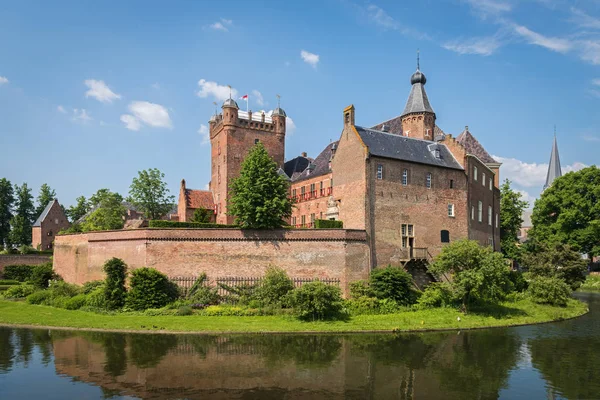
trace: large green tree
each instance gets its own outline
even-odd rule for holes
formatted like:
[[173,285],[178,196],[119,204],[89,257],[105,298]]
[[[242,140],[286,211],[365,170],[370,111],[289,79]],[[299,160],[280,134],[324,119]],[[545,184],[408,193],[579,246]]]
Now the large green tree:
[[32,233],[31,229],[34,221],[35,209],[31,192],[31,190],[25,182],[21,186],[15,185],[14,191],[16,196],[14,217],[11,220],[11,227],[10,240],[13,244],[20,245],[31,245]]
[[85,219],[81,226],[83,231],[112,230],[123,229],[126,210],[122,203],[123,199],[120,194],[111,192],[107,189],[101,189],[89,199],[95,204],[95,208]]
[[34,220],[36,220],[42,213],[48,204],[50,202],[56,198],[56,193],[48,184],[44,183],[41,187],[37,199],[37,206],[35,211]]
[[516,191],[511,188],[511,183],[507,178],[501,186],[500,221],[501,251],[507,257],[513,260],[520,261],[521,256],[519,247],[517,245],[520,228],[523,222],[522,217],[523,212],[530,204],[522,199],[522,194]]
[[69,219],[74,223],[87,214],[90,209],[90,204],[84,195],[76,198],[76,205],[69,207],[65,212]]
[[535,204],[532,216],[533,227],[530,233],[531,237],[540,242],[558,242],[570,245],[573,250],[593,256],[600,255],[600,169],[594,165],[576,172],[570,172],[555,180],[550,188],[545,190]]
[[279,228],[286,224],[285,220],[291,216],[292,210],[292,203],[289,197],[289,182],[279,174],[277,164],[268,154],[262,143],[258,143],[252,148],[242,164],[240,176],[232,181],[231,188],[231,194],[228,213],[234,216],[236,224],[243,228],[262,229]]
[[173,207],[175,199],[174,196],[168,194],[169,190],[164,180],[165,174],[156,168],[152,168],[147,170],[138,171],[138,177],[134,177],[130,187],[129,196],[127,200],[137,208],[149,219],[159,219],[170,211]]
[[8,245],[9,234],[11,229],[10,224],[13,215],[12,214],[13,206],[15,202],[13,188],[11,182],[4,178],[0,179],[0,249],[7,245]]
[[510,289],[509,269],[501,253],[495,252],[489,246],[481,247],[478,242],[470,240],[458,240],[445,247],[428,268],[432,273],[439,276],[450,273],[452,277],[451,284],[456,294],[461,298],[463,311],[466,311],[469,305],[476,301],[497,302],[502,299]]
[[563,280],[575,291],[585,280],[585,276],[587,261],[581,258],[581,254],[571,249],[569,245],[557,242],[552,243],[538,243],[530,248],[524,255],[523,262],[533,276],[556,277]]

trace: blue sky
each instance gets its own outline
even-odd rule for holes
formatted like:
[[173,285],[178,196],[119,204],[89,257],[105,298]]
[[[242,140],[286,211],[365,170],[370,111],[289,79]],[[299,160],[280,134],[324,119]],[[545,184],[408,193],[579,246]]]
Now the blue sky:
[[570,170],[597,163],[600,134],[600,1],[517,0],[377,1],[322,0],[317,2],[99,1],[0,1],[0,175],[18,184],[26,182],[37,191],[43,182],[56,189],[60,201],[69,206],[79,194],[87,197],[103,186],[126,195],[137,170],[155,167],[164,172],[172,193],[177,195],[179,182],[184,177],[189,187],[204,188],[210,179],[210,150],[205,131],[215,101],[221,103],[231,85],[238,97],[249,93],[251,110],[269,110],[276,106],[276,93],[292,122],[285,144],[288,160],[306,150],[313,157],[341,132],[343,107],[355,104],[357,125],[370,126],[402,113],[410,88],[409,78],[415,69],[415,50],[421,49],[421,68],[428,78],[426,89],[441,129],[456,136],[467,126],[492,155],[502,158],[501,179],[509,177],[530,200],[538,196],[545,179],[555,123],[563,168]]

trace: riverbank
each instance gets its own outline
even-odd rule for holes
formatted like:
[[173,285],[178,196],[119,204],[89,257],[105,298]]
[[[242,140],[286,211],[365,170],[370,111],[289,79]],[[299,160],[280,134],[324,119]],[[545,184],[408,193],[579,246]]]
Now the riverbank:
[[570,300],[566,307],[557,307],[536,304],[528,300],[522,300],[515,302],[507,302],[491,309],[475,311],[465,315],[454,309],[447,308],[422,310],[383,315],[362,315],[354,316],[342,321],[327,321],[303,322],[289,316],[254,316],[250,317],[228,316],[150,316],[131,313],[102,314],[80,311],[72,311],[45,306],[31,305],[24,302],[0,301],[0,325],[111,331],[147,332],[208,333],[286,333],[347,332],[385,332],[472,329],[542,323],[572,318],[585,314],[588,310],[587,304],[577,300]]

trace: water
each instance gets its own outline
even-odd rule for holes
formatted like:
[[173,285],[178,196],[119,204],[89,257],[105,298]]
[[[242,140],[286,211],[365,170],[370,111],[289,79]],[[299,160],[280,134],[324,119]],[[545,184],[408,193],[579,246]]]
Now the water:
[[590,303],[590,314],[574,320],[535,326],[462,332],[385,335],[244,335],[219,336],[126,334],[0,328],[0,399],[101,399],[105,398],[280,399],[541,399],[600,399],[600,294],[580,293],[578,297]]

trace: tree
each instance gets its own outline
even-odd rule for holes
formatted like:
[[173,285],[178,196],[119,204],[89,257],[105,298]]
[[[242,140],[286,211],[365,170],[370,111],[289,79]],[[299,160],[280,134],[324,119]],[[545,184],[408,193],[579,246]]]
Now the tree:
[[70,207],[66,210],[66,214],[73,223],[74,223],[80,219],[88,213],[90,209],[90,204],[84,196],[76,197],[76,205]]
[[521,257],[519,246],[517,246],[519,231],[523,222],[522,217],[523,212],[530,204],[522,199],[522,194],[511,189],[511,183],[507,178],[501,186],[500,221],[501,250],[504,255],[510,259],[519,261]]
[[476,241],[466,240],[456,241],[445,247],[429,267],[432,273],[439,276],[448,273],[452,273],[452,280],[451,284],[454,290],[462,299],[462,309],[466,312],[469,305],[477,300],[495,303],[501,300],[510,289],[509,269],[502,254],[495,252],[489,247],[482,247]]
[[576,172],[570,172],[555,180],[552,186],[545,190],[535,204],[532,216],[533,227],[529,235],[541,243],[547,243],[558,242],[568,244],[575,251],[588,254],[590,257],[600,255],[600,196],[600,169],[594,165]]
[[194,213],[191,222],[198,223],[210,223],[211,219],[211,214],[212,212],[204,208],[199,208],[194,211]]
[[48,186],[45,182],[41,187],[37,200],[38,205],[35,211],[34,219],[38,219],[48,204],[49,203],[56,198],[56,192]]
[[14,190],[16,194],[15,209],[15,213],[11,221],[11,227],[10,240],[12,244],[21,245],[31,245],[32,226],[35,209],[31,192],[26,183],[21,186],[15,185]]
[[529,271],[535,277],[545,277],[550,278],[555,277],[561,279],[570,286],[572,290],[576,290],[585,280],[585,276],[587,261],[582,259],[580,253],[572,250],[570,246],[557,242],[549,244],[539,244],[524,255],[524,265],[528,267]]
[[173,195],[168,195],[169,191],[166,182],[163,181],[165,174],[156,168],[147,170],[138,171],[138,177],[134,177],[130,187],[129,196],[127,200],[140,210],[141,210],[146,217],[153,220],[158,219],[167,214],[173,207],[175,199]]
[[122,204],[123,199],[120,194],[111,192],[107,189],[101,189],[89,199],[96,204],[96,209],[89,214],[81,225],[82,231],[113,230],[123,228],[126,209]]
[[251,150],[242,164],[240,176],[233,180],[231,187],[231,197],[229,201],[229,214],[235,216],[235,221],[241,228],[264,229],[279,228],[286,224],[285,220],[292,216],[292,203],[289,197],[289,183],[283,176],[279,175],[277,165],[268,154],[262,143],[258,143]]
[[0,180],[0,249],[8,245],[9,235],[11,229],[10,224],[12,217],[12,211],[15,200],[12,184],[5,177]]

